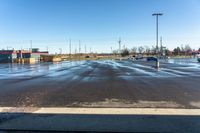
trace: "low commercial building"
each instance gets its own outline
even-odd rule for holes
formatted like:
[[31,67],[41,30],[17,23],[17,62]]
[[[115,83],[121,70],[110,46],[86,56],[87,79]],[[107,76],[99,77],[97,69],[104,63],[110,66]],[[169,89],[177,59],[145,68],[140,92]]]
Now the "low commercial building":
[[28,63],[40,61],[41,57],[41,55],[47,55],[49,54],[48,51],[44,51],[40,52],[38,48],[33,48],[35,49],[25,50],[0,50],[0,63],[13,63],[11,62],[20,63]]
[[29,64],[33,64],[37,61],[33,58],[17,58],[13,60],[14,63],[18,63],[25,64],[23,63]]
[[13,59],[17,58],[17,51],[13,50],[0,50],[0,63],[12,63]]
[[31,48],[31,58],[35,58],[36,61],[40,61],[41,59],[41,55],[47,55],[50,53],[47,51],[41,51],[37,48],[33,48],[32,50]]

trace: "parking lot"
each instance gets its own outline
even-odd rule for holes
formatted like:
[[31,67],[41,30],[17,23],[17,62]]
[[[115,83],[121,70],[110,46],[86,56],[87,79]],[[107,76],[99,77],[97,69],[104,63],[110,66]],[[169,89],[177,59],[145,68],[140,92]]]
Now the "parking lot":
[[200,64],[194,59],[177,59],[171,60],[160,60],[160,69],[155,69],[155,62],[121,60],[107,60],[85,61],[68,61],[57,63],[41,63],[30,65],[26,64],[22,65],[18,64],[0,64],[0,106],[3,107],[123,107],[127,108],[131,107],[136,108],[200,108]]

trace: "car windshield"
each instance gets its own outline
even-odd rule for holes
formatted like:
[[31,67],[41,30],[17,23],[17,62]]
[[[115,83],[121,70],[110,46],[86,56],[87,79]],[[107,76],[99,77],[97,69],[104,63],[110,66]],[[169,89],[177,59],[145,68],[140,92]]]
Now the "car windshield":
[[0,132],[103,132],[200,132],[200,19],[200,0],[165,0],[160,1],[156,0],[0,0]]

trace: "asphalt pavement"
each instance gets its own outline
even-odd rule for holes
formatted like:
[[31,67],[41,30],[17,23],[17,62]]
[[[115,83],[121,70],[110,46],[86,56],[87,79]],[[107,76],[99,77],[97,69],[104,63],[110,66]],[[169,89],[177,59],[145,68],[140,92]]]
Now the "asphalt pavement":
[[98,60],[94,61],[68,61],[57,63],[41,63],[29,65],[27,64],[0,64],[0,106],[3,107],[95,107],[99,108],[103,107],[138,108],[173,108],[196,109],[200,109],[200,64],[194,61],[182,60],[161,60],[159,69],[154,69],[155,62],[121,60]]

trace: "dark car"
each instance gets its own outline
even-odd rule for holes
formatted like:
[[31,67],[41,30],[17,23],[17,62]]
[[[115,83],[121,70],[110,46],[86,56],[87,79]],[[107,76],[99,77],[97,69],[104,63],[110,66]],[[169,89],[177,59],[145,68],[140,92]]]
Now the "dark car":
[[157,61],[159,60],[155,57],[147,57],[147,61]]
[[86,57],[85,55],[85,58],[89,58],[91,57],[87,55]]

